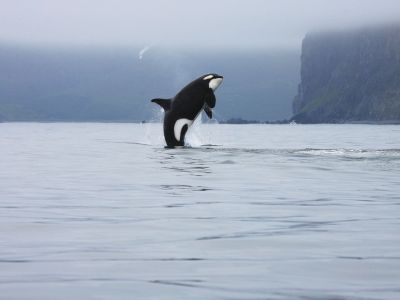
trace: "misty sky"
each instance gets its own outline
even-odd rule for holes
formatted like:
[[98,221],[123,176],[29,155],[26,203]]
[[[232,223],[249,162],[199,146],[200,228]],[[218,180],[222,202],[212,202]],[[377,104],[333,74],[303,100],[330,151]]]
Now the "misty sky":
[[110,1],[94,0],[0,0],[0,43],[18,43],[40,45],[73,46],[109,46],[116,47],[156,45],[170,47],[190,47],[211,49],[214,47],[261,48],[299,47],[301,40],[307,31],[360,26],[365,24],[391,22],[400,19],[400,0],[279,0],[274,1],[262,0],[194,0],[145,0],[141,1],[117,0]]

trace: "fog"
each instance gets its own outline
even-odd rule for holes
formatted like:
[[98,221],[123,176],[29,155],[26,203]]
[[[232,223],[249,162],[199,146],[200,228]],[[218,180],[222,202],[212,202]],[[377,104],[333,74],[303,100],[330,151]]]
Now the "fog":
[[391,22],[400,19],[400,2],[395,0],[305,0],[301,1],[293,0],[268,1],[264,0],[235,1],[229,0],[205,0],[195,1],[173,0],[164,1],[158,0],[135,1],[123,0],[108,1],[94,0],[81,0],[77,1],[67,0],[30,0],[8,1],[2,0],[0,14],[0,43],[14,43],[38,45],[75,46],[98,46],[115,47],[156,45],[169,47],[209,49],[216,48],[297,48],[306,32],[325,29],[357,27],[367,24]]

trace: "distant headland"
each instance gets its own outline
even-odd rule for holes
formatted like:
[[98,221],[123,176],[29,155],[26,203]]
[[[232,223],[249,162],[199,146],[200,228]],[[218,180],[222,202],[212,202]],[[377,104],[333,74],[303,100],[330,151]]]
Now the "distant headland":
[[400,24],[351,31],[316,33],[307,34],[302,43],[301,66],[301,81],[298,87],[298,93],[293,102],[294,115],[291,119],[299,123],[400,123]]

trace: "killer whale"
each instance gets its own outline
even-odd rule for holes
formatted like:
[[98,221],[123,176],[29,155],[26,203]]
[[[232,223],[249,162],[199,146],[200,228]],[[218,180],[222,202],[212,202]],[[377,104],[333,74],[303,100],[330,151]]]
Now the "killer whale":
[[163,99],[159,98],[153,99],[150,101],[158,104],[164,109],[165,113],[163,125],[164,137],[168,147],[171,148],[178,146],[184,146],[184,139],[187,131],[201,111],[203,109],[209,118],[212,119],[212,110],[215,106],[216,100],[214,92],[222,82],[223,77],[217,74],[212,73],[201,76],[187,85],[181,90],[172,99]]

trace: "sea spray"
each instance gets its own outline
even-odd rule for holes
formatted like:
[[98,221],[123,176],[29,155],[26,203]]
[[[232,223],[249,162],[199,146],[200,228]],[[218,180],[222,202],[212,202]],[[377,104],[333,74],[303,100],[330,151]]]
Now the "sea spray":
[[218,124],[218,121],[214,119],[210,120],[204,121],[201,113],[195,120],[191,127],[190,127],[186,136],[186,145],[192,147],[200,147],[200,146],[213,144],[212,140],[213,134],[212,136],[212,131],[214,128],[214,126],[207,126],[213,124]]
[[162,127],[164,115],[164,110],[162,109],[154,109],[153,112],[152,116],[149,122],[143,123],[142,124],[144,132],[143,139],[143,143],[150,145],[156,146],[160,146],[165,144],[165,142],[163,134],[163,127]]
[[[215,120],[202,121],[202,115],[200,114],[195,120],[191,127],[190,126],[185,138],[185,145],[189,147],[199,147],[203,145],[212,144],[212,132],[213,126],[206,126],[211,124],[215,124],[219,123]],[[159,109],[155,110],[151,119],[147,122],[141,124],[144,134],[141,143],[154,146],[165,146],[165,141],[163,133],[163,129],[164,109],[157,110]]]
[[201,126],[202,122],[201,114],[200,114],[189,128],[185,138],[185,143],[187,146],[194,147],[200,147],[203,143],[203,138]]
[[[206,126],[213,124],[219,124],[218,120],[214,119],[210,120],[209,119],[203,120],[203,115],[201,112],[189,128],[185,138],[185,146],[192,147],[200,147],[203,145],[208,145],[213,144],[212,139],[212,134],[213,126]],[[144,133],[141,143],[155,146],[165,146],[165,141],[163,133],[163,122],[165,113],[163,109],[154,109],[151,119],[148,122],[140,124],[142,125]]]

